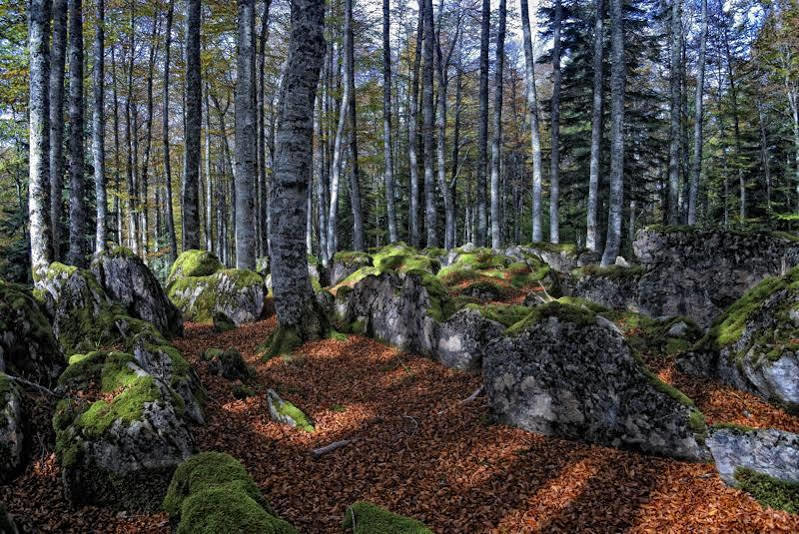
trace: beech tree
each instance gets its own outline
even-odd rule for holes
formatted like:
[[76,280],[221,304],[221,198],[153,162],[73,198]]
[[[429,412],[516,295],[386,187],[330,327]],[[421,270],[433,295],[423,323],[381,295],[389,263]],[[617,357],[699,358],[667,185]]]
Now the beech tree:
[[86,192],[84,170],[84,138],[83,65],[84,58],[83,47],[83,31],[82,0],[68,0],[69,40],[69,135],[68,144],[70,189],[69,212],[69,249],[66,260],[71,264],[82,267],[88,267],[87,217]]
[[92,135],[92,150],[94,170],[95,186],[96,219],[95,248],[96,254],[105,251],[107,240],[107,208],[105,162],[105,142],[104,87],[105,79],[104,56],[104,44],[105,13],[104,0],[97,0],[95,21],[96,29],[94,53],[93,100]]
[[61,225],[63,217],[63,200],[62,196],[63,188],[64,162],[63,150],[64,120],[64,88],[67,33],[67,0],[53,0],[52,7],[53,26],[52,30],[51,67],[49,78],[49,108],[50,142],[49,160],[50,176],[50,220],[52,224],[53,259],[60,260],[62,239],[61,234]]
[[183,221],[183,250],[200,248],[199,187],[199,174],[201,142],[202,111],[201,100],[200,47],[200,0],[187,0],[186,37],[185,53],[186,59],[186,79],[185,150],[184,157],[182,207]]

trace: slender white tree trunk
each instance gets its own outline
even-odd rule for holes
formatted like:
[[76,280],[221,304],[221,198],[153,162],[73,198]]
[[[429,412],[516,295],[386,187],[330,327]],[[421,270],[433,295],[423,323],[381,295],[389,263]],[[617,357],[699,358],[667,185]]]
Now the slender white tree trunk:
[[398,242],[398,237],[394,191],[393,160],[391,138],[391,124],[392,120],[391,101],[391,57],[390,34],[390,0],[383,0],[383,133],[384,155],[384,176],[389,242]]
[[562,17],[562,0],[554,0],[553,45],[553,90],[551,102],[551,156],[550,179],[550,243],[558,244],[560,239],[559,226],[559,192],[560,188],[559,181],[560,161],[559,154],[560,112],[561,67],[560,69],[561,44],[560,40]]
[[679,170],[680,144],[680,117],[681,107],[680,74],[681,63],[680,59],[682,30],[681,9],[681,0],[672,0],[671,14],[670,45],[670,132],[669,145],[669,173],[668,220],[671,225],[679,224],[679,202],[680,180]]
[[51,67],[49,79],[49,86],[50,170],[50,219],[52,227],[53,260],[60,260],[62,238],[61,226],[63,215],[63,201],[62,197],[64,169],[63,142],[64,130],[64,85],[67,35],[67,0],[54,0],[52,6],[53,25],[51,57]]
[[422,86],[423,90],[423,140],[424,152],[423,156],[424,168],[424,184],[425,214],[426,246],[430,248],[438,246],[437,227],[437,215],[435,207],[435,188],[434,165],[435,152],[434,147],[434,114],[433,91],[433,70],[434,32],[432,0],[424,0],[424,62]]
[[105,252],[107,240],[107,209],[105,163],[105,141],[104,92],[104,0],[97,0],[94,52],[93,109],[92,147],[95,183],[96,203],[96,236],[95,249],[96,253]]
[[599,177],[600,169],[600,154],[603,120],[603,91],[604,27],[605,8],[604,0],[595,0],[595,9],[593,71],[592,133],[589,172],[589,190],[587,204],[587,221],[586,248],[593,251],[597,252],[599,247],[598,238],[598,224],[597,220],[598,210]]
[[487,230],[486,176],[488,161],[488,96],[489,58],[490,10],[490,0],[482,0],[479,72],[479,102],[477,184],[476,198],[477,224],[475,242],[477,246],[485,246]]
[[693,149],[694,155],[691,172],[687,223],[695,226],[697,215],[697,203],[699,184],[701,176],[703,141],[703,101],[705,66],[707,33],[708,29],[707,14],[707,0],[702,0],[700,46],[697,68],[695,107],[694,145]]
[[506,0],[500,0],[499,9],[499,19],[496,49],[494,118],[492,144],[491,179],[491,234],[492,248],[496,250],[500,248],[502,244],[500,222],[500,177],[502,134],[503,73],[504,67],[504,45],[506,25]]
[[531,142],[533,167],[532,184],[532,241],[539,242],[543,239],[541,219],[542,201],[541,197],[542,189],[542,162],[537,94],[535,82],[535,59],[529,17],[529,9],[527,0],[520,0],[520,5],[523,35],[523,42],[525,58],[525,73],[527,108],[531,131]]

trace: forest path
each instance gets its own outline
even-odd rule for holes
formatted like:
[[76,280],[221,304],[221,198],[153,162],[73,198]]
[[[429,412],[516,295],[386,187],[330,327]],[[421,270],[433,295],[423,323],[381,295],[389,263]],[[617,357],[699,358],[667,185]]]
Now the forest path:
[[[174,342],[196,369],[208,391],[207,425],[196,430],[200,450],[222,450],[242,460],[277,512],[305,533],[339,533],[345,508],[357,500],[369,500],[398,513],[418,518],[440,533],[591,531],[595,532],[698,531],[706,532],[799,531],[799,517],[763,508],[744,493],[724,486],[711,464],[694,464],[536,435],[505,426],[490,424],[485,397],[461,404],[480,384],[480,377],[446,368],[424,357],[408,354],[361,336],[348,336],[346,340],[329,339],[305,344],[290,355],[261,362],[256,349],[275,327],[275,317],[225,333],[215,333],[210,326],[187,324],[185,337]],[[767,414],[764,423],[799,431],[799,418],[791,417],[746,394],[735,392],[731,399],[723,386],[678,375],[666,363],[657,370],[698,396],[697,403],[710,420],[738,420],[749,410]],[[208,373],[201,353],[208,348],[237,348],[257,373],[248,383],[256,395],[239,401],[232,395],[236,383]],[[266,392],[271,387],[313,417],[317,431],[309,433],[270,421]],[[315,460],[311,450],[348,437],[357,441]],[[759,420],[745,422],[756,427]]]

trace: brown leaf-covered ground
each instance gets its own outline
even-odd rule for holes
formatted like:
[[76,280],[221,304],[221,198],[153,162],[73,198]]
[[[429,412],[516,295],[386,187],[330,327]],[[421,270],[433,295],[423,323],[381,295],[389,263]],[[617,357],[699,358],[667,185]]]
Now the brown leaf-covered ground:
[[[187,325],[185,337],[174,343],[195,366],[208,390],[207,425],[196,430],[200,449],[226,451],[243,461],[278,513],[306,533],[338,533],[345,508],[358,499],[368,499],[394,511],[421,519],[439,533],[608,532],[799,532],[799,517],[764,508],[745,494],[722,484],[711,464],[693,464],[537,435],[491,423],[484,396],[468,403],[462,403],[480,384],[480,376],[450,370],[426,358],[410,355],[361,336],[307,343],[291,356],[260,362],[255,351],[275,326],[274,318],[219,335],[206,325]],[[123,517],[95,508],[70,510],[59,493],[58,468],[51,456],[46,456],[22,476],[0,490],[0,501],[44,531],[169,532],[164,515]],[[665,360],[655,370],[693,397],[711,422],[727,421],[799,432],[799,420],[753,397],[712,382],[678,374]],[[233,398],[234,383],[208,373],[199,355],[208,347],[237,347],[258,373],[250,383],[257,395],[240,401]],[[307,433],[273,423],[269,418],[265,392],[271,386],[314,418],[317,432]],[[311,450],[346,437],[357,441],[315,460]]]

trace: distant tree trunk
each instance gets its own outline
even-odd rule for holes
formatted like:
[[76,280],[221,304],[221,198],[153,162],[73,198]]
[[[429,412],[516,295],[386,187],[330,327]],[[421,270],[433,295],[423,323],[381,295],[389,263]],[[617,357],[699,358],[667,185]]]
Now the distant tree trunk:
[[604,0],[595,0],[595,9],[593,71],[592,131],[589,177],[589,191],[587,203],[587,221],[586,248],[597,253],[599,247],[597,223],[601,142],[603,127],[603,96],[604,23],[605,11]]
[[170,253],[169,259],[171,264],[177,257],[177,247],[173,208],[172,180],[170,154],[169,131],[169,95],[171,38],[174,9],[174,1],[170,0],[167,15],[165,35],[165,46],[163,90],[162,135],[166,192],[167,222],[167,232],[169,237]]
[[150,157],[152,145],[153,99],[153,79],[157,49],[156,45],[159,25],[159,13],[157,9],[153,16],[153,25],[149,50],[148,71],[146,87],[147,97],[147,105],[145,123],[145,142],[143,163],[141,173],[141,237],[143,258],[147,263],[149,252],[149,228],[150,224],[149,213],[149,177]]
[[531,31],[529,19],[529,9],[527,0],[520,0],[520,4],[525,58],[525,72],[527,105],[531,131],[532,158],[533,162],[532,193],[532,240],[539,243],[543,238],[541,220],[541,208],[542,202],[541,198],[542,186],[542,163],[539,120],[534,68],[535,62],[534,52],[532,44]]
[[703,128],[703,99],[705,66],[706,46],[708,26],[707,17],[707,0],[702,0],[700,44],[700,50],[697,67],[695,106],[694,149],[694,156],[691,173],[687,222],[690,226],[696,224],[698,188],[701,176],[702,160],[703,138],[702,132]]
[[672,0],[671,9],[670,50],[670,127],[669,150],[669,173],[668,222],[673,225],[679,224],[679,192],[680,182],[679,167],[680,145],[680,106],[681,102],[680,87],[680,58],[682,31],[681,6],[681,0]]
[[456,225],[457,221],[456,216],[457,212],[455,204],[455,195],[457,180],[460,169],[460,138],[463,84],[462,75],[463,75],[461,51],[458,51],[456,67],[456,81],[455,114],[453,132],[452,163],[450,183],[449,185],[451,198],[450,207],[452,213],[447,215],[448,220],[451,220],[451,227],[447,228],[448,235],[447,237],[451,247],[457,246],[456,239]]
[[209,97],[210,87],[206,81],[203,97],[205,108],[205,122],[206,126],[205,131],[205,177],[206,181],[205,188],[205,201],[204,205],[205,211],[204,223],[205,233],[205,247],[207,251],[213,251],[213,213],[214,209],[213,194],[213,188],[211,166],[211,151],[212,147],[211,126],[211,118]]
[[423,116],[423,138],[424,152],[423,156],[424,174],[425,221],[426,239],[426,247],[431,248],[438,246],[437,229],[437,215],[435,207],[434,146],[433,70],[434,36],[433,11],[432,0],[424,0],[424,41],[423,50],[424,62],[422,86],[423,92],[422,100]]
[[199,174],[202,114],[201,103],[200,44],[200,24],[201,0],[187,0],[186,37],[186,99],[184,173],[182,193],[183,215],[183,250],[200,248],[199,191]]
[[422,38],[424,26],[423,22],[424,8],[424,0],[419,0],[419,16],[417,25],[415,55],[412,67],[409,109],[408,149],[409,155],[410,188],[409,217],[409,233],[411,246],[418,248],[421,244],[419,222],[418,218],[419,186],[417,152],[418,134],[417,130],[418,118],[419,75],[421,60]]
[[117,85],[117,79],[115,53],[115,47],[111,46],[112,76],[112,83],[114,143],[114,182],[115,186],[114,205],[114,213],[116,228],[116,244],[121,247],[123,243],[123,237],[122,216],[120,202],[121,187],[120,170],[120,161],[119,154],[120,150],[119,133],[119,107]]
[[255,269],[255,240],[254,201],[253,197],[256,175],[256,114],[253,106],[255,85],[254,64],[255,0],[239,0],[238,7],[237,73],[235,99],[235,127],[236,193],[236,266],[241,269]]
[[135,10],[136,2],[130,2],[130,34],[128,54],[127,92],[125,109],[127,156],[127,187],[128,193],[126,201],[126,208],[128,219],[128,243],[134,253],[138,255],[138,228],[136,184],[137,164],[135,160],[137,151],[135,119],[136,111],[133,107],[133,71],[135,51],[135,21],[136,15]]
[[483,246],[486,240],[487,228],[486,183],[488,131],[488,87],[489,65],[490,5],[490,0],[482,0],[481,19],[479,90],[478,154],[477,183],[476,199],[477,223],[475,241],[477,246]]
[[320,258],[326,263],[327,259],[327,208],[328,204],[327,195],[327,170],[324,163],[325,155],[325,141],[322,135],[322,130],[323,96],[317,95],[314,113],[314,127],[317,142],[315,146],[317,152],[314,159],[316,166],[317,179],[316,181],[318,241]]
[[611,0],[610,4],[612,29],[611,34],[611,157],[609,213],[608,228],[605,248],[602,259],[602,266],[612,265],[619,253],[621,242],[621,231],[623,212],[623,188],[624,144],[624,101],[625,79],[624,43],[622,8],[622,0]]
[[391,137],[391,57],[390,34],[390,0],[383,0],[383,125],[384,163],[384,176],[389,242],[398,242],[398,237],[394,196],[394,187],[393,164]]
[[561,45],[560,38],[562,18],[562,5],[561,0],[554,0],[553,45],[553,90],[551,101],[551,129],[552,133],[551,148],[550,197],[550,241],[555,244],[559,243],[559,215],[558,211],[559,203],[559,173],[560,167],[559,148],[560,126],[560,105],[561,71],[560,67]]
[[354,250],[364,250],[364,238],[363,215],[361,203],[357,137],[357,121],[355,76],[353,23],[352,18],[352,6],[353,0],[345,0],[345,31],[346,83],[349,87],[349,103],[348,107],[350,128],[349,137],[349,146],[351,163],[350,182],[350,202],[353,216],[352,245]]
[[332,259],[337,249],[337,230],[338,198],[340,178],[342,167],[342,163],[341,159],[342,155],[341,146],[343,140],[346,123],[348,117],[347,110],[349,103],[349,84],[345,83],[339,115],[333,150],[333,157],[331,166],[329,219],[327,225],[327,252],[326,256],[327,260]]
[[738,101],[738,92],[735,78],[733,74],[732,63],[732,57],[727,28],[725,25],[722,32],[724,41],[727,71],[732,99],[732,109],[734,133],[737,172],[739,179],[739,191],[740,197],[739,216],[742,223],[745,220],[747,211],[746,200],[746,187],[744,175],[741,163],[742,153]]
[[70,264],[82,267],[88,267],[87,217],[86,192],[84,170],[84,155],[83,70],[83,31],[82,0],[69,0],[68,5],[69,33],[69,116],[70,124],[68,144],[70,185],[70,217],[69,248],[67,259]]
[[[447,113],[448,72],[451,56],[459,39],[461,28],[461,23],[459,19],[450,47],[446,54],[442,53],[440,36],[441,30],[441,19],[443,12],[443,0],[439,5],[438,28],[435,45],[438,82],[437,107],[435,119],[438,134],[436,146],[438,178],[438,186],[441,191],[444,202],[445,218],[444,248],[448,250],[454,247],[455,237],[455,219],[456,215],[452,187],[447,181],[446,168],[446,135]],[[458,124],[456,124],[456,135],[455,143],[459,142]],[[454,152],[453,166],[457,165],[457,152]],[[453,183],[455,175],[453,172]]]
[[267,217],[267,191],[268,187],[266,171],[267,165],[265,130],[266,129],[265,118],[266,83],[265,72],[266,45],[268,38],[271,0],[265,0],[261,29],[259,36],[258,73],[257,114],[258,121],[257,138],[258,181],[260,194],[257,199],[259,228],[260,232],[258,237],[260,254],[265,257],[268,252]]
[[272,213],[271,237],[272,249],[272,270],[277,318],[280,330],[292,332],[299,341],[318,338],[327,332],[327,322],[316,301],[308,275],[305,225],[308,187],[311,181],[312,157],[312,118],[316,89],[325,48],[323,32],[324,18],[324,2],[320,0],[291,0],[291,28],[286,65],[280,91],[280,98],[277,124],[274,181],[271,188],[271,201],[269,206]]
[[502,145],[502,113],[503,93],[504,45],[506,26],[506,0],[500,0],[499,7],[499,22],[496,49],[494,118],[492,144],[491,185],[491,230],[492,248],[496,250],[500,248],[502,244],[500,205],[500,173]]
[[49,218],[49,153],[50,149],[49,130],[49,100],[48,85],[50,74],[49,42],[50,36],[50,0],[31,0],[29,7],[29,39],[30,71],[29,110],[29,182],[28,223],[30,235],[32,268],[34,280],[38,280],[47,268],[52,259],[52,230]]
[[105,142],[104,93],[104,0],[97,0],[94,53],[93,110],[92,146],[95,183],[96,201],[96,238],[95,249],[96,253],[105,252],[107,240],[107,207],[105,165]]
[[57,261],[61,255],[62,236],[61,227],[63,216],[63,197],[62,199],[64,168],[63,143],[64,127],[64,85],[67,35],[67,0],[53,0],[52,7],[53,24],[52,41],[51,68],[49,78],[49,118],[50,140],[49,165],[50,173],[50,217],[52,232],[53,259]]
[[770,158],[768,145],[767,134],[764,117],[763,106],[759,93],[756,98],[756,103],[758,114],[758,123],[760,134],[761,156],[764,172],[764,176],[766,184],[766,192],[767,210],[771,213],[772,207],[772,190]]

